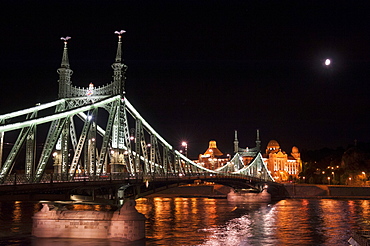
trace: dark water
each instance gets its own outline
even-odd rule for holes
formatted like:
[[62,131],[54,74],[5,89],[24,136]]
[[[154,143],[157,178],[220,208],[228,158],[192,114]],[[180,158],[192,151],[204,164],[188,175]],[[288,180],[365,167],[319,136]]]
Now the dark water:
[[146,226],[147,240],[133,243],[121,242],[115,242],[107,240],[71,239],[39,239],[31,237],[32,215],[40,209],[40,204],[23,202],[6,202],[0,203],[0,245],[45,245],[60,246],[109,245],[113,246],[124,245],[187,245],[222,246],[251,245],[348,245],[347,241],[354,229],[370,229],[370,202],[366,200],[299,199],[283,200],[273,204],[252,204],[246,205],[230,203],[224,199],[190,198],[145,198],[137,200],[136,208],[148,218]]

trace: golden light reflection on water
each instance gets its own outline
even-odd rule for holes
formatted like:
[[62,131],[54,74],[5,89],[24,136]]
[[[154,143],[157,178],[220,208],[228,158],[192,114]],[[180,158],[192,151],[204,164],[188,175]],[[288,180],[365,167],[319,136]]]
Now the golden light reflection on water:
[[[310,200],[306,199],[297,200],[291,199],[293,200],[284,200],[275,205],[276,211],[276,223],[273,229],[280,245],[344,245],[349,238],[349,234],[350,228],[353,228],[356,223],[355,219],[359,216],[354,211],[355,204],[352,202],[346,202],[341,200],[323,199],[319,200],[314,199]],[[369,212],[368,207],[365,211]]]
[[21,204],[23,202],[17,201],[15,201],[14,204],[13,214],[12,219],[13,217],[13,222],[19,222],[21,219],[22,215]]
[[[138,211],[146,215],[148,219],[147,224],[147,237],[151,238],[155,241],[159,241],[167,239],[170,237],[178,238],[177,245],[187,245],[189,238],[199,238],[199,243],[210,233],[203,228],[208,228],[216,225],[217,214],[226,207],[217,207],[215,199],[199,198],[180,198],[182,197],[170,198],[157,197],[155,198],[143,198],[136,200],[136,207]],[[232,209],[227,207],[227,208],[228,212]]]
[[[349,225],[355,221],[350,221],[351,216],[349,216],[349,211],[347,205],[342,203],[344,201],[327,199],[328,200],[321,200],[319,204],[323,211],[323,230],[326,235],[340,235],[346,228],[345,223],[343,226],[343,221],[347,221]],[[330,244],[336,243],[329,237],[326,241]]]
[[[136,208],[147,217],[146,227],[147,245],[207,245],[211,246],[262,245],[346,245],[352,231],[356,229],[370,229],[370,200],[297,199],[283,200],[274,204],[233,204],[224,199],[186,198],[162,198],[144,198],[137,200]],[[40,204],[21,202],[1,202],[0,207],[0,245],[15,244],[12,240],[22,238],[20,245],[31,245],[24,243],[24,235],[31,235],[33,214],[41,208]],[[103,210],[108,208],[104,206],[78,205],[75,209]],[[27,242],[31,242],[30,238],[26,238]]]
[[12,213],[13,227],[12,225],[11,230],[14,234],[15,233],[19,232],[20,228],[19,224],[22,218],[22,211],[21,206],[22,202],[18,201],[16,201],[14,202],[13,215]]
[[370,228],[370,212],[369,207],[370,203],[369,200],[359,200],[353,202],[353,213],[361,213],[363,216],[355,222],[360,225],[361,229],[366,228],[364,229]]
[[294,240],[298,245],[300,244],[304,245],[311,241],[318,244],[325,241],[327,232],[331,225],[336,228],[339,226],[335,222],[340,219],[341,215],[334,211],[336,207],[334,200],[311,200],[303,199],[301,200],[287,200],[279,202],[278,210],[279,210],[277,214],[278,218],[276,226],[277,226],[276,234],[280,242],[284,245],[291,245]]
[[73,204],[71,205],[66,205],[66,208],[69,210],[74,210],[87,211],[85,210],[92,211],[108,211],[114,209],[109,205],[99,205],[81,204]]
[[[225,226],[221,226],[213,230],[213,234],[203,245],[223,245],[227,246],[236,245],[334,245],[347,245],[347,241],[350,237],[352,230],[356,229],[356,221],[362,212],[357,210],[354,214],[350,207],[352,205],[344,200],[314,199],[310,200],[306,199],[290,199],[280,201],[276,204],[261,205],[248,207],[246,213],[238,218],[234,218],[226,222]],[[369,208],[365,206],[370,202],[367,201],[362,204],[351,204],[358,209],[363,205],[368,214]]]
[[360,208],[361,206],[362,210],[363,217],[369,219],[370,213],[369,208],[368,210],[369,206],[369,200],[362,200],[360,203]]

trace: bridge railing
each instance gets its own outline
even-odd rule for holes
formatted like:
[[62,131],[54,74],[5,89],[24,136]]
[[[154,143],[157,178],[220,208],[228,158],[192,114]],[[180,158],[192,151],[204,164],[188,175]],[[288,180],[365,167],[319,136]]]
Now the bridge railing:
[[136,173],[133,174],[129,173],[108,173],[96,175],[81,174],[73,176],[66,174],[44,174],[38,182],[35,181],[34,177],[30,175],[20,174],[15,174],[7,176],[0,184],[1,186],[8,185],[35,184],[33,183],[50,183],[73,182],[81,182],[104,181],[124,180],[129,181],[129,180],[133,181],[134,180],[146,182],[147,181],[179,180],[185,180],[189,179],[193,180],[200,179],[209,179],[216,180],[221,178],[223,179],[227,178],[234,179],[243,179],[250,182],[263,182],[263,180],[255,177],[247,176],[238,174],[226,173],[217,173],[219,174],[204,172],[197,172],[195,173],[186,173],[188,174],[180,173],[154,174]]

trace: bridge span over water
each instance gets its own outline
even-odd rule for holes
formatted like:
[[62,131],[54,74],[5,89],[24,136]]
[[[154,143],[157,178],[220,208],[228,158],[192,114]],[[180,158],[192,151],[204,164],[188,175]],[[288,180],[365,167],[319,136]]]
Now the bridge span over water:
[[94,175],[90,175],[76,176],[72,179],[62,175],[48,174],[43,175],[43,179],[36,183],[29,182],[28,176],[20,175],[15,175],[0,186],[0,201],[18,200],[35,201],[53,201],[61,203],[83,203],[120,205],[126,198],[135,199],[156,193],[176,186],[187,184],[192,184],[202,182],[209,182],[229,186],[236,189],[247,188],[256,188],[261,190],[267,185],[273,185],[275,183],[244,175],[221,173],[214,173],[202,172],[204,173],[184,174],[178,174],[168,173],[165,175],[158,174],[148,175],[138,174],[134,175],[127,173],[108,173],[100,176]]
[[[0,115],[0,192],[2,197],[11,195],[15,199],[28,196],[29,199],[43,199],[47,197],[77,193],[84,188],[91,192],[101,191],[100,198],[120,199],[124,197],[137,197],[182,183],[192,183],[196,180],[214,182],[235,187],[250,187],[259,188],[265,183],[274,181],[262,160],[261,154],[257,154],[249,165],[245,165],[238,153],[227,163],[217,170],[210,170],[192,161],[178,151],[157,133],[128,100],[125,93],[125,72],[127,68],[122,59],[122,32],[118,32],[118,44],[115,60],[113,64],[113,80],[105,85],[97,87],[91,83],[85,88],[76,87],[72,83],[71,78],[73,71],[69,65],[67,42],[69,38],[63,38],[64,46],[61,65],[58,70],[59,78],[58,100],[41,104],[22,110]],[[43,146],[41,151],[37,146]]]

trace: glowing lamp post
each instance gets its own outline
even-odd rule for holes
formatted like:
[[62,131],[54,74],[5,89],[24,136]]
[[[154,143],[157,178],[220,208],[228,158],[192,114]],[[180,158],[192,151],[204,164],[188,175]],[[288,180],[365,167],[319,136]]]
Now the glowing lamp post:
[[362,175],[361,179],[362,179],[364,186],[366,184],[367,176],[366,178],[366,174],[363,170],[361,173]]
[[188,147],[187,142],[183,141],[182,144],[182,145],[184,148],[184,153],[187,158],[187,149]]

